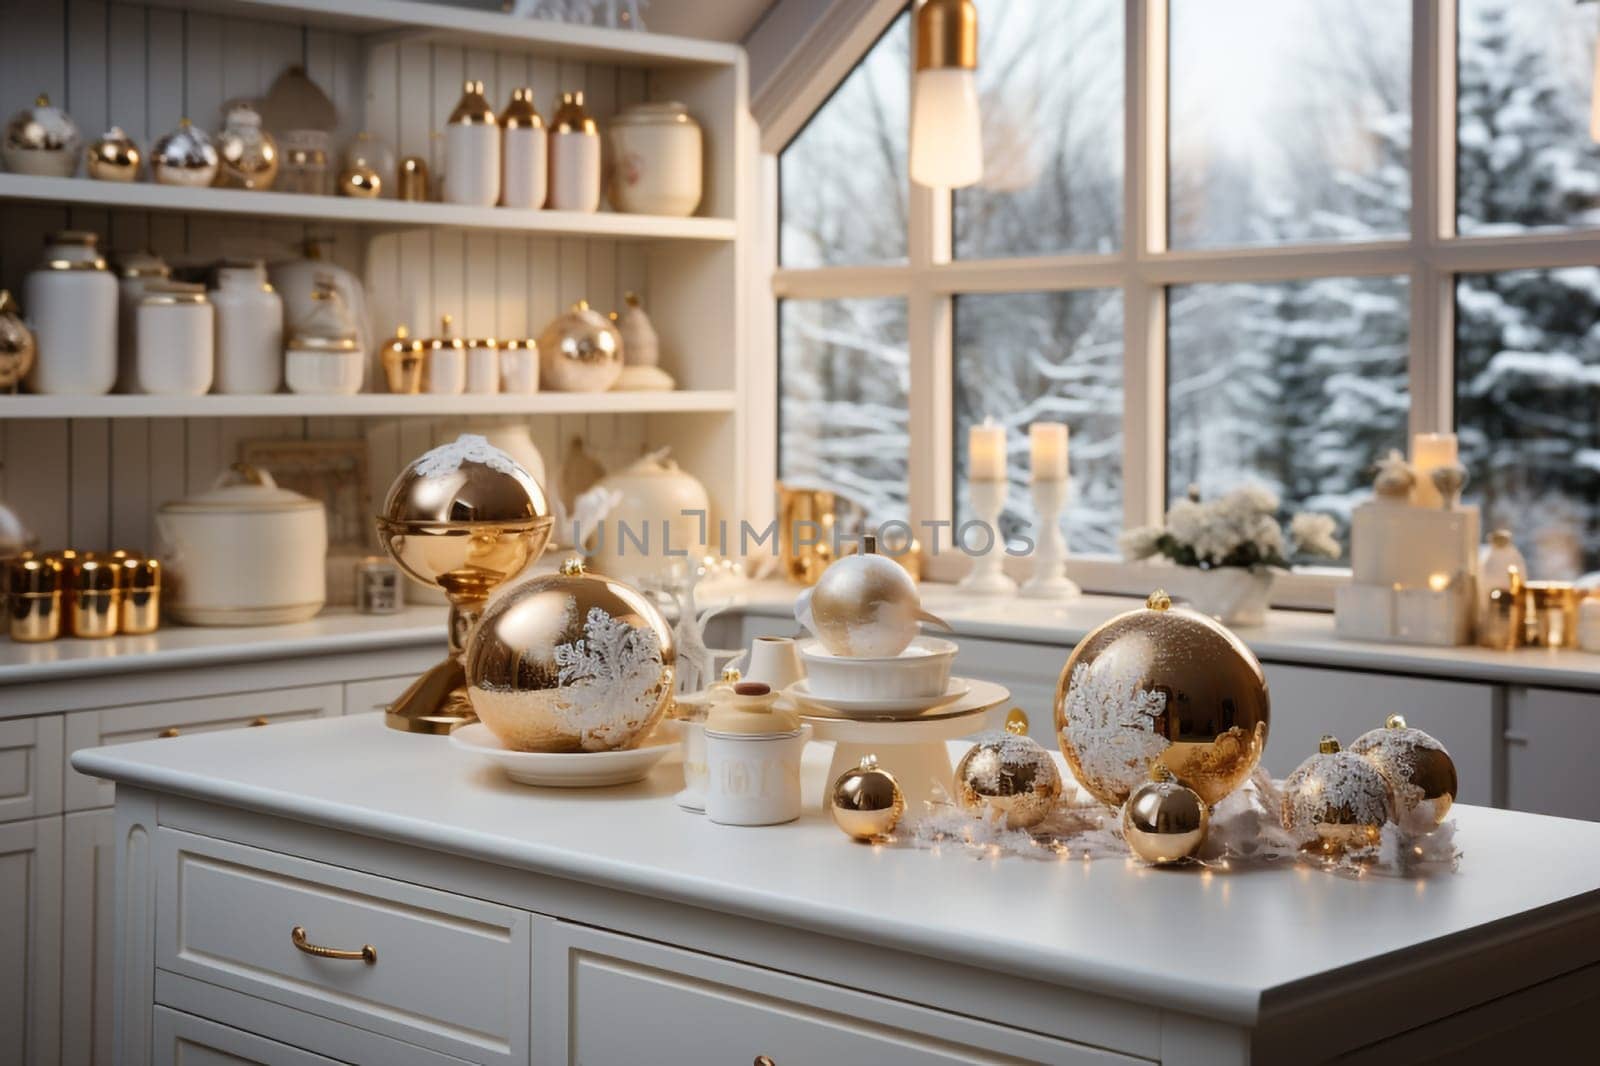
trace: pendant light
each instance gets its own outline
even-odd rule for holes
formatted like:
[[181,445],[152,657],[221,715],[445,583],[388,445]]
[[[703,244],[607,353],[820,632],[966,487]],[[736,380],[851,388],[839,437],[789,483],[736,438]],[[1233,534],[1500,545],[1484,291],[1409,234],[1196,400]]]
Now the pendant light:
[[924,0],[916,14],[916,52],[911,126],[910,171],[912,179],[922,185],[950,188],[972,185],[981,178],[983,166],[980,118],[975,74],[977,63],[977,12],[974,0]]

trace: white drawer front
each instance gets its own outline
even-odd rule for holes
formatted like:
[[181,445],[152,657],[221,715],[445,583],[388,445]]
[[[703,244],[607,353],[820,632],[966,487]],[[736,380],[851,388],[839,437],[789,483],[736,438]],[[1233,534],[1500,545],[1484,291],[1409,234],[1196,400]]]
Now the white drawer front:
[[[568,981],[566,997],[548,996],[535,1006],[565,1003],[535,1011],[534,1030],[542,1063],[604,1064],[649,1063],[653,1066],[699,1066],[770,1061],[776,1066],[871,1063],[875,1066],[951,1066],[955,1064],[1041,1062],[1078,1066],[1137,1063],[1141,1060],[728,961],[554,921],[551,937],[540,930],[539,980],[542,988]],[[648,1020],[648,1024],[626,1024],[628,1019]]]
[[[365,874],[164,828],[157,832],[155,859],[158,868],[157,967],[472,1061],[521,1063],[527,1055],[526,1005],[529,1001],[530,917],[524,912]],[[297,948],[290,935],[299,926],[310,944],[353,951],[372,945],[376,961],[318,957]]]
[[294,1047],[162,1007],[156,1007],[153,1019],[154,1033],[153,1066],[278,1066],[321,1066],[325,1064],[337,1064],[337,1060],[310,1053]]
[[63,731],[61,715],[0,721],[0,822],[36,817],[58,813],[62,803]]
[[344,713],[348,715],[385,710],[417,680],[417,675],[404,676],[346,683],[344,697]]
[[[344,693],[338,684],[288,688],[76,712],[66,715],[66,755],[81,749],[198,732],[246,727],[342,714]],[[109,806],[115,801],[113,786],[67,768],[64,789],[66,811]]]

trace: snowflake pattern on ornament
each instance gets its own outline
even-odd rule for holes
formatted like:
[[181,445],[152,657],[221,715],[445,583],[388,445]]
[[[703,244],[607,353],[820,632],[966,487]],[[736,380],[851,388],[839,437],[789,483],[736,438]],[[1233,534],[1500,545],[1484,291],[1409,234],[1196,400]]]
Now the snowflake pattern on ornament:
[[1142,673],[1135,667],[1110,668],[1104,660],[1095,664],[1078,664],[1071,675],[1065,709],[1066,725],[1061,732],[1077,755],[1086,779],[1116,785],[1118,791],[1129,791],[1145,779],[1151,762],[1165,751],[1171,742],[1156,731],[1157,721],[1166,708],[1166,693],[1142,688]]
[[515,460],[508,454],[489,443],[485,436],[474,434],[462,434],[455,440],[430,450],[417,460],[415,468],[418,474],[424,477],[433,477],[456,472],[465,462],[476,462],[504,474],[512,474],[520,469]]
[[554,650],[559,672],[558,678],[570,717],[570,723],[580,734],[584,750],[609,750],[648,719],[657,706],[671,674],[664,670],[659,637],[651,630],[620,622],[599,607],[591,607],[585,619],[583,639],[558,645]]

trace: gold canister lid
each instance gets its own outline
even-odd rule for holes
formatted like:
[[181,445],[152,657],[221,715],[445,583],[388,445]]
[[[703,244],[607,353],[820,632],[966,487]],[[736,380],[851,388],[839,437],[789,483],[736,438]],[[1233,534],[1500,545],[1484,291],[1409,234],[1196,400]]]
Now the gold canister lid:
[[561,94],[561,102],[552,119],[552,133],[577,133],[598,136],[598,128],[595,121],[584,108],[584,95],[582,91]]
[[345,353],[358,351],[359,347],[355,338],[348,336],[323,336],[308,334],[295,334],[286,347],[291,350],[318,352]]
[[446,349],[465,350],[466,342],[461,338],[453,335],[454,327],[454,317],[449,314],[442,314],[440,322],[440,335],[431,339],[426,342],[426,347],[434,351]]
[[501,342],[492,337],[485,337],[481,338],[470,338],[465,341],[465,346],[469,348],[484,348],[497,350],[503,346]]
[[480,80],[467,79],[463,85],[463,93],[447,123],[453,125],[480,125],[493,126],[497,124],[496,116],[485,96],[485,84]]
[[121,585],[124,589],[139,590],[159,588],[161,584],[161,568],[159,560],[134,553],[118,552],[112,554],[121,574]]
[[53,245],[76,245],[88,248],[96,248],[98,244],[98,235],[92,231],[82,230],[60,230],[50,236],[49,243]]
[[64,573],[71,573],[82,559],[80,553],[73,549],[67,548],[51,551],[46,554],[45,558],[55,561],[61,568]]
[[536,108],[532,88],[523,87],[513,89],[510,101],[500,114],[500,125],[505,129],[523,128],[528,129],[541,129],[545,125]]
[[1527,581],[1524,586],[1535,607],[1544,608],[1575,606],[1580,597],[1576,586],[1569,582],[1559,581]]
[[209,303],[204,286],[197,284],[174,283],[148,284],[139,300],[140,306],[183,305],[204,305]]
[[170,278],[170,267],[159,258],[148,253],[136,252],[118,256],[116,271],[119,277],[128,279],[149,278]]
[[397,324],[394,335],[385,343],[385,350],[401,354],[423,350],[424,345],[421,339],[412,337],[408,327],[404,324]]
[[499,347],[505,351],[526,351],[537,352],[538,348],[537,341],[532,338],[509,338],[499,342]]
[[72,584],[74,591],[80,593],[109,592],[114,591],[121,587],[121,568],[117,559],[90,553],[81,558],[74,570]]
[[7,586],[12,595],[23,596],[55,593],[61,589],[63,580],[63,567],[61,561],[49,556],[38,556],[31,553],[11,559],[7,567]]

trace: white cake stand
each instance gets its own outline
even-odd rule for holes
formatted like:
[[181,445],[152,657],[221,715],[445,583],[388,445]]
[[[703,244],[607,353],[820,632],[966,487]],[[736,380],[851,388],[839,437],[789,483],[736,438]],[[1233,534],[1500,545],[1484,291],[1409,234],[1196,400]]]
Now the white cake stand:
[[921,813],[924,801],[932,799],[935,785],[948,794],[952,787],[954,768],[945,742],[985,730],[988,716],[1007,701],[1011,694],[1003,685],[973,679],[967,694],[955,703],[934,709],[920,716],[877,719],[856,714],[849,717],[812,704],[799,703],[794,706],[803,720],[813,726],[813,740],[833,742],[835,746],[823,798],[824,806],[833,781],[847,770],[856,767],[864,755],[875,754],[882,766],[892,772],[900,784],[909,812]]

